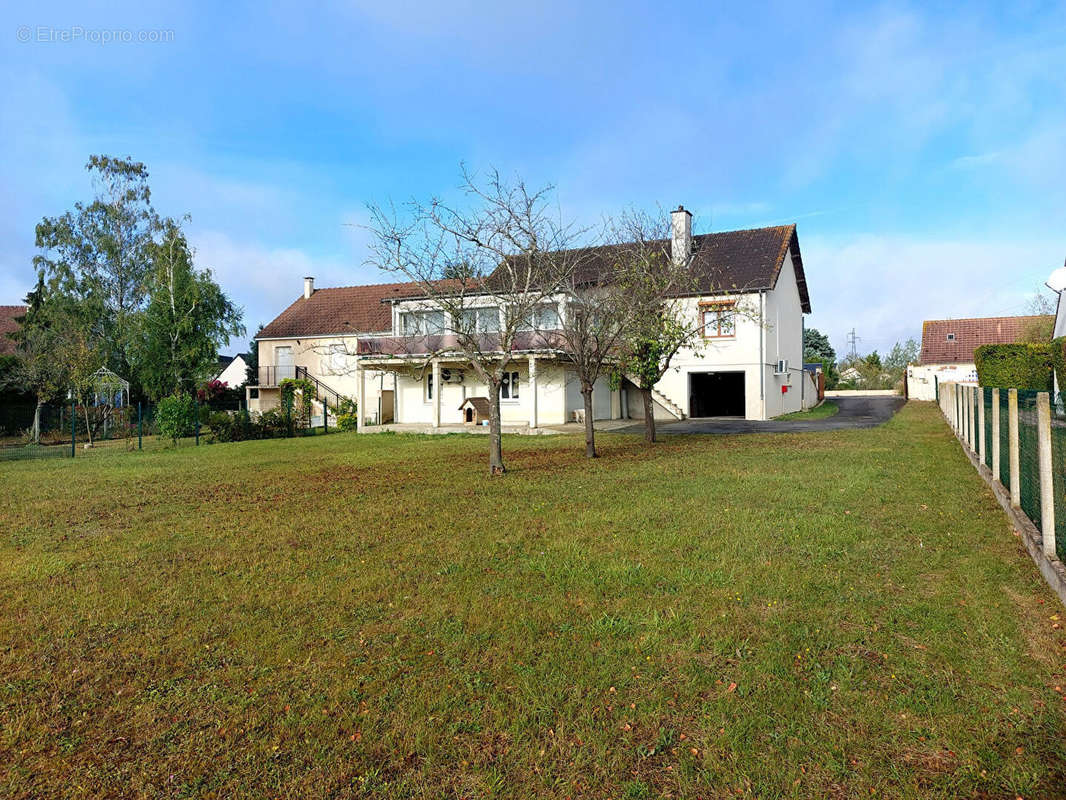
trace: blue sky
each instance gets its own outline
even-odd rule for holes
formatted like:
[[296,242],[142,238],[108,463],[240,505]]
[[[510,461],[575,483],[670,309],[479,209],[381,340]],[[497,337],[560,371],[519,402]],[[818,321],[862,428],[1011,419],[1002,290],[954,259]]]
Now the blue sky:
[[[797,221],[814,311],[807,323],[828,333],[840,352],[853,325],[867,351],[919,333],[923,318],[1024,313],[1027,300],[1066,256],[1066,3],[943,4],[781,3],[744,5],[538,2],[374,3],[342,3],[38,4],[4,11],[0,47],[0,303],[18,302],[32,283],[33,225],[91,194],[83,166],[91,152],[133,156],[149,165],[155,202],[161,213],[192,215],[189,231],[199,260],[245,308],[248,327],[270,319],[299,293],[305,273],[324,286],[388,280],[366,267],[365,203],[455,191],[459,162],[521,175],[532,185],[555,183],[564,214],[590,225],[629,206],[691,208],[699,232]],[[103,42],[104,31],[167,31],[168,42]]]

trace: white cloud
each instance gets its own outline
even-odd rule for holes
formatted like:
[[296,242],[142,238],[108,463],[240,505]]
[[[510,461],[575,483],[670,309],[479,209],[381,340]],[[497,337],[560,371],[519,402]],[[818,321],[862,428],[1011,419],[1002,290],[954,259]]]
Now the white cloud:
[[298,248],[272,248],[250,240],[236,240],[226,233],[214,229],[189,233],[190,242],[195,249],[197,267],[211,269],[215,279],[229,296],[244,308],[246,326],[252,334],[259,323],[267,323],[293,302],[303,292],[303,276],[313,276],[318,287],[342,286],[394,280],[387,276],[382,277],[352,259],[333,257],[315,257]]
[[1025,314],[1027,302],[1062,259],[1062,241],[1019,240],[933,239],[916,237],[868,234],[836,237],[810,236],[802,241],[804,265],[814,311],[807,324],[829,335],[839,355],[845,353],[847,332],[853,327],[861,338],[859,350],[887,350],[894,342],[913,337],[920,340],[922,320],[931,319]]

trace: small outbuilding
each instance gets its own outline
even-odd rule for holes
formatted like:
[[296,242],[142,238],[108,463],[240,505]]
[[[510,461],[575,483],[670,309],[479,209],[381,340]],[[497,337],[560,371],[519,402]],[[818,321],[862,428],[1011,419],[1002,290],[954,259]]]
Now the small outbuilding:
[[490,408],[488,398],[484,397],[471,397],[465,399],[459,408],[462,414],[464,424],[473,425],[480,425],[484,422],[488,421],[490,413]]

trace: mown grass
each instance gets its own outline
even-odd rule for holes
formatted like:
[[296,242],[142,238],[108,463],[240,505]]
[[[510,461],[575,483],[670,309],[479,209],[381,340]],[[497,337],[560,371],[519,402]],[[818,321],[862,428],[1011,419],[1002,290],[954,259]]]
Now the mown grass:
[[0,794],[6,797],[860,797],[1060,797],[1066,784],[1065,636],[1056,626],[1062,611],[932,405],[910,404],[883,428],[822,434],[677,437],[648,449],[635,437],[600,435],[603,457],[588,464],[575,437],[507,438],[508,476],[487,477],[484,438],[344,435],[136,453],[121,458],[8,464],[0,468],[6,498],[0,547]]
[[839,410],[838,404],[831,400],[824,400],[822,403],[806,411],[794,412],[780,416],[774,419],[781,420],[806,420],[821,419],[833,416],[837,414]]

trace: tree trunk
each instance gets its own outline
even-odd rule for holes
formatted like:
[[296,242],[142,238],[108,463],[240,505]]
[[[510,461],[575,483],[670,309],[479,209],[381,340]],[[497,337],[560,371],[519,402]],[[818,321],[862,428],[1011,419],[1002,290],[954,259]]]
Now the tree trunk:
[[40,419],[42,404],[41,400],[38,399],[35,409],[32,430],[32,441],[35,445],[40,443]]
[[490,383],[489,390],[490,413],[489,424],[490,454],[490,475],[503,475],[506,470],[503,462],[502,451],[502,430],[500,404],[500,394],[499,383],[493,387]]
[[648,443],[656,442],[656,428],[654,414],[654,403],[652,396],[651,389],[641,387],[640,391],[642,396],[645,420],[645,441]]
[[586,458],[596,458],[598,455],[595,448],[594,430],[593,407],[592,398],[593,386],[583,381],[581,391],[583,396],[584,406],[584,416],[586,452]]
[[83,406],[87,430],[88,447],[93,447],[93,440],[92,427],[90,423],[88,406],[86,402]]

